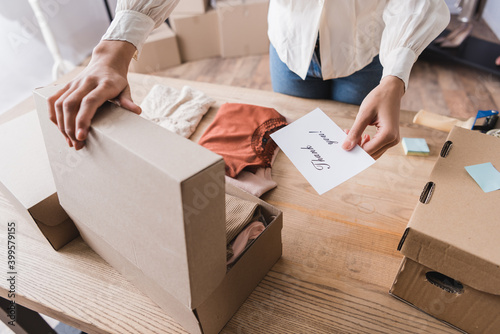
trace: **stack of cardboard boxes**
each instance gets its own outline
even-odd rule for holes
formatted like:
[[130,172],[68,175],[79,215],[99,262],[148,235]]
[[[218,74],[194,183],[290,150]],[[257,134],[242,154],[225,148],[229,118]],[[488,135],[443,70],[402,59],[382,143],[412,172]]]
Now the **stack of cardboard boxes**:
[[160,70],[186,62],[219,56],[226,57],[232,57],[264,54],[268,52],[269,42],[267,35],[267,16],[269,0],[231,0],[213,1],[213,6],[210,6],[207,0],[184,0],[179,2],[169,19],[170,28],[166,24],[153,32],[146,42],[138,61],[132,61],[130,70],[134,72],[149,73]]

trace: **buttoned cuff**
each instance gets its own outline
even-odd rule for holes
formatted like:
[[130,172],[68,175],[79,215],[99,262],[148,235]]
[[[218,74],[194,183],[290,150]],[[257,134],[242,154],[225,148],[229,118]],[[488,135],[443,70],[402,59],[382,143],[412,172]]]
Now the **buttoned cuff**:
[[412,67],[417,58],[416,53],[409,48],[400,47],[391,51],[391,52],[380,59],[383,67],[383,72],[382,79],[389,75],[395,76],[399,78],[405,83],[405,92],[408,87],[409,78]]
[[115,40],[126,41],[134,45],[137,51],[134,57],[135,59],[139,55],[147,38],[154,28],[155,23],[152,18],[139,12],[130,10],[123,10],[117,12],[115,17],[101,40]]

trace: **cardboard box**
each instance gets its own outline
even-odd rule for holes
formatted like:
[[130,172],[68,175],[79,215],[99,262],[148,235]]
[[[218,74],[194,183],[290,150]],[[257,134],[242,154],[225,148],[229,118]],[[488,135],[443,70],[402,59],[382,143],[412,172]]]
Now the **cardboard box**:
[[268,28],[267,17],[269,4],[269,0],[264,0],[238,1],[231,0],[227,1],[217,1],[217,11],[219,19],[219,25],[221,44],[221,55],[224,57],[231,57],[264,54],[269,53],[269,41],[267,33]]
[[394,296],[399,298],[433,316],[469,333],[500,333],[500,217],[500,190],[485,193],[463,167],[490,162],[499,170],[500,164],[500,139],[477,132],[455,127],[450,134],[425,188],[398,247],[405,256],[390,292]]
[[137,60],[133,59],[130,63],[129,70],[133,72],[142,73],[149,73],[162,70],[174,66],[181,64],[179,50],[175,33],[171,29],[166,23],[163,23],[150,34],[143,46],[143,48],[138,59]]
[[56,190],[42,136],[36,111],[32,111],[0,126],[0,190],[13,205],[15,212],[19,213],[36,228],[42,232],[54,249],[58,250],[79,235],[78,231],[72,221],[60,206],[57,197]]
[[85,241],[100,255],[191,333],[216,333],[222,328],[281,255],[281,238],[282,216],[278,210],[241,190],[228,188],[232,194],[261,204],[268,219],[273,221],[236,264],[227,272],[226,259],[224,162],[221,157],[194,143],[134,114],[108,103],[99,109],[94,119],[85,148],[78,152],[80,159],[68,169],[54,168],[65,164],[67,154],[71,151],[55,125],[48,120],[46,99],[57,89],[52,86],[36,90],[35,99],[61,205],[73,220]]
[[209,0],[182,0],[178,2],[172,13],[172,15],[183,14],[191,15],[196,14],[201,14],[206,12],[209,6]]
[[193,61],[201,59],[220,56],[220,46],[219,29],[217,12],[214,10],[210,10],[204,14],[188,15],[173,15],[168,19],[177,36],[178,43],[182,61],[184,62]]

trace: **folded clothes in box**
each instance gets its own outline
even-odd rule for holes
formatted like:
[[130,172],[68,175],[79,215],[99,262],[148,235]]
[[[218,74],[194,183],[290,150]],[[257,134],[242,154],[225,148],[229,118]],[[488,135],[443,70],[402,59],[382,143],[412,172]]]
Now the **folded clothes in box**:
[[200,139],[199,144],[222,156],[225,162],[226,182],[242,189],[258,197],[277,186],[271,177],[271,168],[279,149],[270,135],[288,124],[286,120],[276,109],[260,106],[235,103],[225,103],[220,107],[214,120],[205,131]]
[[141,116],[160,125],[168,130],[184,137],[189,138],[195,130],[202,118],[216,101],[207,96],[201,91],[185,85],[180,91],[176,89],[166,86],[156,84],[149,92],[142,102],[141,107],[142,111]]
[[[224,184],[225,164],[220,156],[189,140],[110,103],[103,105],[96,114],[84,149],[76,152],[70,148],[56,126],[48,119],[47,98],[57,90],[57,85],[36,90],[35,99],[49,159],[61,205],[75,223],[83,238],[92,248],[147,295],[191,333],[216,333],[224,326],[281,255],[282,214],[279,210],[251,195],[229,185]],[[227,270],[227,242],[225,218],[225,201],[226,193],[251,202],[258,203],[267,225],[263,231]],[[76,159],[69,167],[66,157],[76,154]]]
[[[219,109],[214,120],[205,131],[199,141],[201,145],[222,156],[226,166],[226,182],[258,197],[277,186],[271,176],[271,169],[279,149],[270,135],[287,124],[286,119],[274,109],[254,105],[234,103],[225,103]],[[199,90],[186,86],[179,90],[161,85],[154,85],[141,104],[142,112],[141,116],[175,133],[188,138],[193,134],[201,120],[215,101]]]

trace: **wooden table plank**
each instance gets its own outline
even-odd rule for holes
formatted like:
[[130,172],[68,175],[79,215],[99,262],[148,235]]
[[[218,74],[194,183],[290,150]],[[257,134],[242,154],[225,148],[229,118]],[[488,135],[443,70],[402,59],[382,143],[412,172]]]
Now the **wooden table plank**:
[[[431,149],[431,157],[405,157],[400,144],[391,149],[373,166],[326,194],[319,196],[299,173],[284,154],[280,153],[273,168],[273,178],[280,185],[262,198],[284,212],[283,243],[283,256],[227,325],[223,332],[323,333],[329,332],[370,333],[456,333],[456,331],[425,314],[389,296],[388,292],[403,256],[395,249],[445,139],[446,134],[410,124],[413,113],[403,111],[401,117],[401,136],[426,137]],[[6,245],[6,225],[8,221],[16,221],[18,242],[18,276],[16,302],[85,331],[95,333],[184,333],[183,329],[148,298],[141,293],[96,254],[79,238],[58,252],[53,251],[42,235],[14,212],[6,201],[0,198],[1,222],[0,240],[2,245]],[[218,102],[205,117],[191,139],[197,141],[206,126],[212,121],[219,106],[225,102],[238,102],[273,107],[292,121],[317,107],[321,107],[340,127],[350,128],[358,107],[335,102],[300,99],[270,92],[164,78],[129,74],[134,100],[139,103],[156,82],[177,88],[187,85],[200,89]],[[0,296],[7,297],[8,286],[5,280],[0,281]],[[0,247],[0,262],[6,264],[6,247]]]

